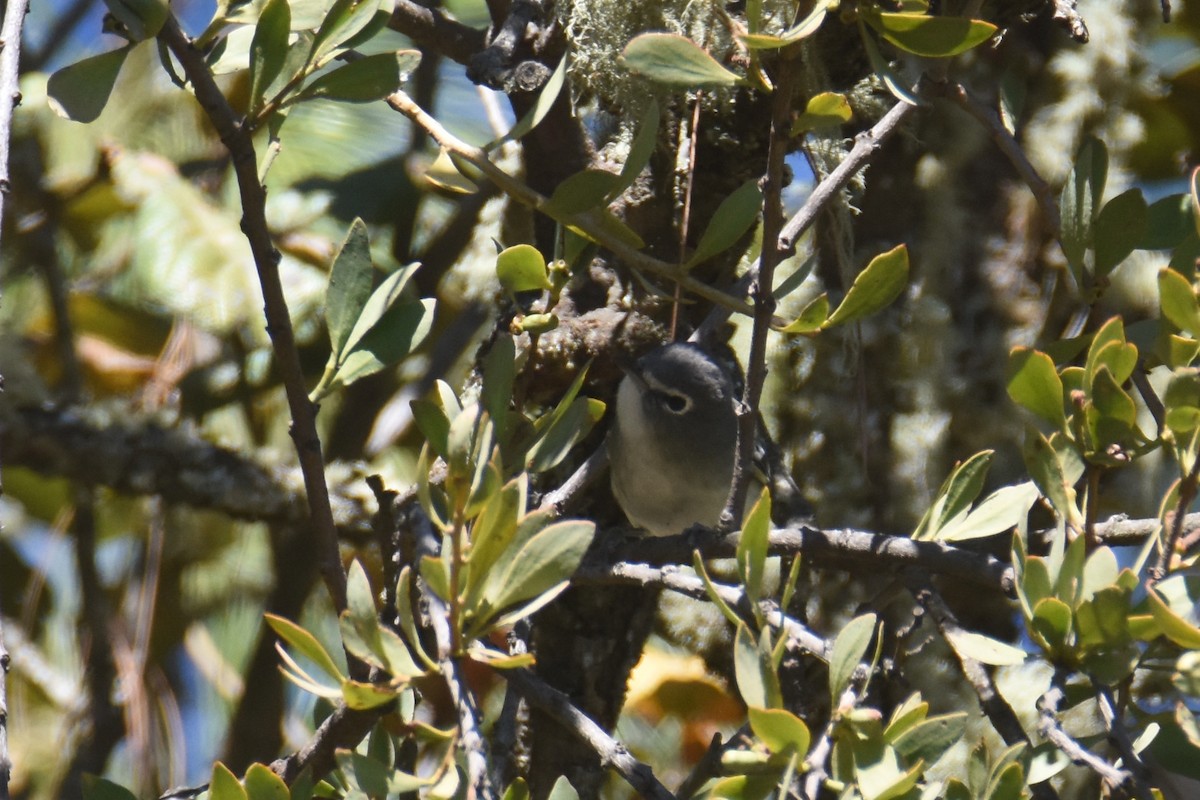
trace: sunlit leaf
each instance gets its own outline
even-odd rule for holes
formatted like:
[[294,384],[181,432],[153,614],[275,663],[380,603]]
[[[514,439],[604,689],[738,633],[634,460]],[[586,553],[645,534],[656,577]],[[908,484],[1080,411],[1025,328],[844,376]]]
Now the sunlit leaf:
[[317,78],[303,88],[294,98],[296,102],[321,98],[330,100],[360,103],[381,100],[399,89],[420,60],[420,52],[413,50],[403,50],[390,53],[382,53],[361,58],[341,66]]
[[1200,305],[1190,282],[1182,275],[1171,269],[1164,269],[1159,272],[1158,283],[1162,315],[1179,329],[1200,335]]
[[807,304],[796,319],[780,330],[785,333],[813,334],[824,328],[828,320],[830,305],[827,293],[822,293]]
[[328,676],[336,681],[340,682],[345,679],[340,670],[324,648],[310,632],[284,618],[266,612],[264,616],[268,624],[281,638],[318,667]]
[[216,762],[213,766],[209,783],[208,793],[210,800],[248,800],[246,790],[234,774],[221,762]]
[[292,796],[286,783],[268,767],[263,764],[257,763],[252,765],[247,769],[244,780],[244,784],[249,800],[291,800]]
[[535,290],[547,290],[551,288],[545,260],[540,251],[531,245],[519,244],[505,249],[497,255],[496,270],[501,286],[509,292],[517,292]]
[[929,57],[948,57],[960,54],[988,40],[997,30],[996,26],[985,21],[949,16],[933,16],[911,13],[880,13],[865,15],[865,19],[888,41],[901,49],[914,54]]
[[132,47],[127,47],[90,57],[60,69],[51,75],[47,83],[48,103],[55,113],[66,119],[86,124],[97,119],[105,107],[122,66]]
[[877,256],[859,273],[842,301],[829,317],[824,327],[827,328],[861,319],[873,314],[891,304],[903,291],[908,281],[909,265],[908,253],[906,245],[901,245]]
[[803,113],[799,114],[792,125],[790,135],[795,136],[815,129],[838,126],[850,121],[854,113],[845,95],[831,92],[823,92],[810,98]]
[[956,651],[982,663],[997,666],[1015,665],[1023,663],[1027,657],[1026,652],[1019,648],[985,635],[959,629],[953,629],[946,632],[947,638]]
[[291,12],[288,0],[267,0],[255,27],[250,49],[250,113],[256,113],[262,106],[267,90],[280,74],[287,60],[289,38],[291,26]]
[[741,77],[723,67],[698,45],[686,37],[670,33],[645,33],[634,38],[626,47],[620,58],[621,63],[628,69],[666,86],[687,89],[694,89],[715,86],[732,86],[744,81]]
[[802,720],[785,709],[770,709],[751,706],[748,710],[749,721],[754,734],[774,753],[782,753],[791,750],[803,755],[807,753],[811,738],[809,730]]
[[829,684],[831,696],[834,707],[838,706],[842,694],[848,688],[856,670],[863,659],[875,631],[877,619],[876,614],[864,614],[853,619],[841,630],[835,639],[829,662]]
[[1025,347],[1016,347],[1009,353],[1007,393],[1013,400],[1060,430],[1066,427],[1063,385],[1053,362],[1048,355]]
[[529,110],[506,134],[484,146],[484,150],[491,151],[508,141],[518,140],[539,125],[553,106],[558,97],[565,82],[568,63],[568,58],[564,56],[540,90],[537,99]]
[[170,13],[165,0],[104,0],[106,6],[113,15],[124,27],[133,42],[139,42],[156,36],[162,28]]

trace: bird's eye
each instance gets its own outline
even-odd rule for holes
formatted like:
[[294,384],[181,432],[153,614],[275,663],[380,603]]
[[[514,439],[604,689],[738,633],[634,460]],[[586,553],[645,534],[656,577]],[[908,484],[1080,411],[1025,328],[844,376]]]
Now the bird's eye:
[[675,414],[681,414],[688,410],[690,406],[690,402],[685,395],[677,394],[663,393],[662,398],[663,405],[670,411]]

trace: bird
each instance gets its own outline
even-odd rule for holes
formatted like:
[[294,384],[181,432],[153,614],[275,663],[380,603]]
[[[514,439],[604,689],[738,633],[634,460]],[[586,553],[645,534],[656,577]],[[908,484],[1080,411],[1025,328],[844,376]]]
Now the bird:
[[607,439],[610,461],[610,481],[614,496],[631,524],[655,536],[678,534],[695,525],[716,526],[726,503],[733,477],[737,437],[736,384],[730,372],[702,347],[692,343],[678,342],[660,346],[638,359],[626,372],[617,391],[615,419]]

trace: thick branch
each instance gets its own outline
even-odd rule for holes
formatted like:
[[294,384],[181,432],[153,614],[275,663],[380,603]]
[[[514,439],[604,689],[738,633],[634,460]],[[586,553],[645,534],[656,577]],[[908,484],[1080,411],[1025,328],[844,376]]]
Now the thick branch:
[[291,433],[301,463],[320,571],[337,611],[346,609],[346,584],[329,500],[320,441],[316,426],[316,405],[309,400],[278,267],[280,256],[271,239],[265,216],[266,190],[258,178],[256,154],[250,132],[242,125],[215,82],[202,54],[192,44],[171,14],[158,35],[179,61],[204,111],[231,155],[239,190],[243,214],[241,227],[251,249],[263,294],[268,333],[271,338],[276,362],[285,388],[292,419]]
[[485,35],[483,31],[472,28],[453,19],[440,9],[427,7],[411,0],[397,0],[389,27],[407,36],[422,50],[432,50],[442,54],[461,64],[467,64],[471,57],[484,47]]
[[[822,530],[809,527],[789,527],[772,530],[770,534],[770,552],[775,555],[802,553],[806,559],[851,571],[899,570],[914,567],[930,573],[954,577],[1013,596],[1015,589],[1012,568],[994,557],[935,542],[915,541],[909,538],[845,529]],[[711,530],[699,528],[680,535],[619,541],[605,551],[589,557],[585,563],[589,568],[622,561],[657,565],[691,563],[693,550],[698,550],[703,559],[734,557],[740,532],[723,535]],[[620,539],[616,532],[604,534],[615,540]]]
[[[161,496],[166,502],[221,512],[237,519],[292,525],[307,523],[307,514],[299,487],[300,477],[287,468],[270,469],[237,452],[213,445],[185,431],[165,429],[150,421],[132,425],[94,420],[73,409],[26,408],[0,414],[0,442],[8,466],[22,466],[47,475],[63,477],[86,486],[103,486],[124,494]],[[344,486],[334,499],[337,528],[348,538],[361,538],[371,532],[371,512],[361,495]]]
[[340,704],[321,724],[310,741],[296,753],[277,760],[270,765],[271,769],[288,784],[292,783],[307,766],[315,778],[323,777],[336,767],[335,750],[343,748],[353,748],[367,735],[389,706],[363,711],[352,710]]

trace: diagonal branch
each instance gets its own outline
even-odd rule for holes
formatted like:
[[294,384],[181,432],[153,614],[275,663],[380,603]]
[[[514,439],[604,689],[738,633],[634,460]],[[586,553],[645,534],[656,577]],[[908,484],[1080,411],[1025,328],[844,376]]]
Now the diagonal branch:
[[525,668],[498,672],[533,705],[540,709],[593,749],[603,765],[617,771],[635,791],[648,800],[675,800],[675,796],[657,779],[649,766],[639,761],[619,742],[611,737],[597,724],[572,704],[568,696],[546,683]]
[[1051,687],[1039,697],[1036,703],[1039,715],[1038,730],[1040,734],[1062,752],[1076,764],[1086,766],[1097,774],[1110,787],[1115,789],[1132,784],[1133,776],[1129,773],[1116,767],[1086,748],[1066,732],[1058,718],[1061,707],[1066,698],[1061,671],[1056,671]]
[[432,8],[410,0],[396,0],[389,27],[409,37],[420,49],[435,51],[461,64],[467,64],[471,57],[483,49],[485,42],[485,33],[455,20],[440,9]]
[[271,238],[265,215],[266,191],[258,176],[257,158],[250,132],[240,121],[217,85],[202,54],[192,44],[173,15],[169,15],[158,36],[180,63],[197,99],[231,156],[238,185],[243,213],[241,227],[251,249],[263,294],[268,332],[287,397],[292,420],[290,432],[298,454],[304,479],[319,568],[336,610],[340,612],[346,608],[346,579],[341,560],[330,504],[320,440],[316,427],[317,406],[309,400],[279,270],[280,255]]

